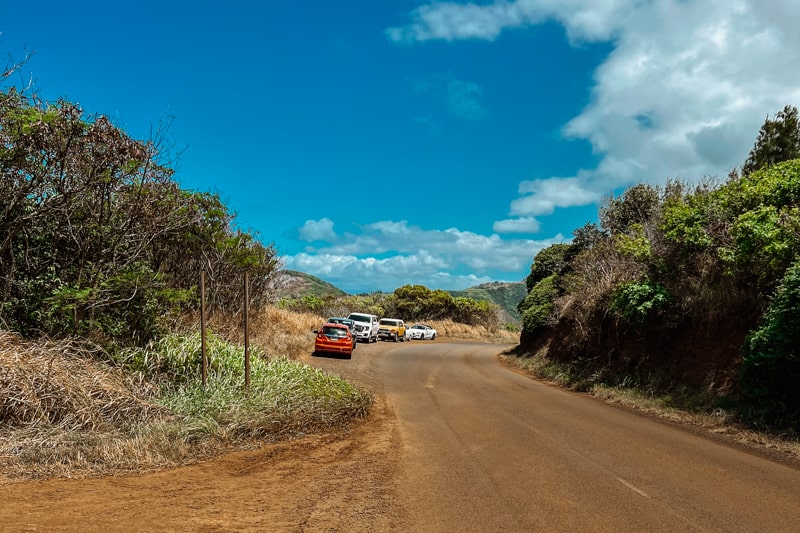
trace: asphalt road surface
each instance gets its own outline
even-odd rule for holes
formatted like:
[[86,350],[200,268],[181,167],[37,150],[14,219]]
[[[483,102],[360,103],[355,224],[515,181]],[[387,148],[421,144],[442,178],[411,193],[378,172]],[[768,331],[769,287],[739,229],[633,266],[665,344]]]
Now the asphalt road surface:
[[399,426],[402,447],[399,486],[414,531],[716,531],[727,532],[800,531],[800,471],[581,395],[564,391],[513,372],[497,364],[493,345],[443,344],[416,344],[387,352],[375,363]]
[[677,427],[533,380],[501,365],[497,358],[500,345],[439,340],[359,345],[352,359],[309,357],[311,363],[338,373],[373,390],[376,400],[374,414],[348,431],[228,455],[196,465],[156,473],[85,480],[56,480],[0,485],[0,531],[292,531],[527,532],[531,531],[666,532],[689,531],[746,532],[800,532],[800,470]]

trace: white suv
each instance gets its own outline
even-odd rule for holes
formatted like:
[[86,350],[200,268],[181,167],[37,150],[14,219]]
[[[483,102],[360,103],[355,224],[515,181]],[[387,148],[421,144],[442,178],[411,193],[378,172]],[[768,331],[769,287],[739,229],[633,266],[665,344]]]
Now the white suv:
[[379,320],[376,315],[363,313],[350,313],[347,318],[354,321],[355,325],[357,340],[364,340],[368,343],[377,342],[378,338],[379,324]]

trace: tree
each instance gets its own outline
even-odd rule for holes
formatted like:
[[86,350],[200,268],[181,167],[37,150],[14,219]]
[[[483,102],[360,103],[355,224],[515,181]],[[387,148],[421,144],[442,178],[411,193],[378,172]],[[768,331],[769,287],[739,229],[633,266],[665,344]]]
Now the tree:
[[755,145],[751,150],[745,163],[742,168],[742,174],[746,176],[761,168],[785,161],[800,158],[800,120],[797,107],[786,105],[783,110],[778,112],[773,120],[767,117],[759,132]]
[[269,277],[280,265],[273,245],[264,246],[254,234],[233,229],[233,216],[216,195],[183,191],[173,179],[173,171],[164,161],[165,153],[157,140],[143,141],[133,139],[103,116],[85,117],[80,106],[63,100],[48,104],[10,89],[0,93],[0,324],[24,334],[79,334],[130,342],[146,342],[159,333],[159,323],[182,303],[197,305],[196,288],[200,270],[207,271],[212,282],[209,307],[237,311],[242,303],[242,273],[251,272],[251,300],[259,304],[266,301]]
[[633,225],[638,224],[645,227],[654,220],[658,213],[661,203],[659,189],[649,184],[638,184],[626,190],[621,197],[608,199],[600,210],[600,220],[602,228],[612,234],[624,233]]
[[536,255],[531,266],[531,270],[526,279],[526,285],[529,292],[541,280],[555,274],[559,274],[566,268],[567,264],[566,256],[571,248],[571,245],[567,243],[557,243],[540,250]]

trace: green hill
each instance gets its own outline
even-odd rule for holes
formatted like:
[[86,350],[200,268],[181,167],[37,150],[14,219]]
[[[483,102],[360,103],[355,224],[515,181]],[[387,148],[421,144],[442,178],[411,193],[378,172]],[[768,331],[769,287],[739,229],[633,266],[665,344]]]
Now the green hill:
[[521,318],[516,306],[524,299],[527,293],[525,282],[489,282],[466,289],[458,291],[447,291],[454,297],[465,297],[477,300],[483,300],[490,301],[498,305],[506,314],[510,321],[519,324]]
[[276,292],[278,299],[287,297],[296,298],[307,296],[325,297],[330,296],[337,297],[346,295],[347,293],[335,286],[315,276],[298,271],[288,270],[281,270],[271,282],[271,286]]

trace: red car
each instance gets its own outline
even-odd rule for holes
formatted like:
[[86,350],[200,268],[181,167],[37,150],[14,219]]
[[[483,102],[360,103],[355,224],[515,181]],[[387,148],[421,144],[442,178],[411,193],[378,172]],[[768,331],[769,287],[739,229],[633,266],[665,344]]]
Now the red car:
[[316,334],[315,345],[315,352],[327,352],[331,353],[344,354],[349,360],[352,356],[354,341],[351,331],[347,325],[327,322],[318,330],[313,330]]

